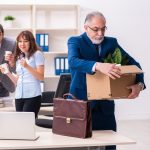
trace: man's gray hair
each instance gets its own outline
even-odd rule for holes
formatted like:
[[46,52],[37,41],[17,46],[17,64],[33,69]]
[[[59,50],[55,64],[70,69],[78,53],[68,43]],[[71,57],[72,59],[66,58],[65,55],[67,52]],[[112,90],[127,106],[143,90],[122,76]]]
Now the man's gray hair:
[[86,23],[91,21],[93,19],[91,18],[98,17],[104,19],[105,23],[106,21],[106,20],[104,16],[101,12],[97,11],[92,11],[94,12],[90,12],[89,15],[88,13],[85,19],[85,23],[84,21],[85,25]]

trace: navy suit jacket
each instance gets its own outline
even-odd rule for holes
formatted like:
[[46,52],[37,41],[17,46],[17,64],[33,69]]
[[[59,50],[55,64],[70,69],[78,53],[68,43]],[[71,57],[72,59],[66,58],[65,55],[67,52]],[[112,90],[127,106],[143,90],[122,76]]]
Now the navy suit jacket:
[[[88,37],[86,33],[81,34],[83,35],[72,37],[68,40],[68,57],[70,70],[72,79],[70,87],[70,91],[73,95],[79,99],[86,100],[87,100],[87,91],[86,78],[86,74],[93,74],[92,69],[93,65],[97,62],[103,62],[103,60],[109,53],[113,53],[114,49],[118,47],[121,51],[123,55],[126,54],[129,59],[128,65],[136,65],[141,68],[138,62],[137,62],[127,53],[121,48],[116,39],[117,38],[108,37],[104,37],[104,39],[102,43],[101,44],[101,51],[99,56],[94,45]],[[91,104],[92,109],[99,107],[100,109],[99,114],[97,113],[99,116],[101,112],[102,113],[106,115],[114,115],[114,101],[106,100],[102,101],[92,101]],[[144,83],[143,76],[143,74],[139,74],[136,78],[136,82],[140,82]]]

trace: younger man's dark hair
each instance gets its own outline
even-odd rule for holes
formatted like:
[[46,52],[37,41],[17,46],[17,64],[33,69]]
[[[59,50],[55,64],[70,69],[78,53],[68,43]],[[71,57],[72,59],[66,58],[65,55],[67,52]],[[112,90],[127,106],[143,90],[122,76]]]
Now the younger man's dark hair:
[[0,32],[4,33],[4,30],[2,25],[0,23]]

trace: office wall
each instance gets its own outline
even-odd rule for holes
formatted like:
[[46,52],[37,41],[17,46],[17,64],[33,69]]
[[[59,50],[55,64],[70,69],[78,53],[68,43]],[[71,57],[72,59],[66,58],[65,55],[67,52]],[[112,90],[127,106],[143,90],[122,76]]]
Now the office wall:
[[141,93],[141,94],[137,99],[133,100],[116,100],[116,115],[118,119],[150,119],[150,93],[149,89],[150,83],[149,76],[150,78],[150,70],[148,66],[149,62],[147,61],[150,59],[148,54],[150,50],[150,21],[149,17],[150,11],[149,7],[150,5],[150,0],[144,0],[117,0],[12,0],[7,0],[7,2],[0,0],[0,4],[8,4],[12,3],[17,4],[17,3],[22,4],[28,4],[28,3],[32,4],[36,3],[37,4],[79,4],[81,7],[81,30],[83,31],[82,25],[86,14],[92,10],[98,10],[104,13],[107,20],[107,25],[108,29],[106,35],[117,37],[119,42],[122,47],[126,50],[140,62],[145,74],[145,80],[147,87],[147,89]]

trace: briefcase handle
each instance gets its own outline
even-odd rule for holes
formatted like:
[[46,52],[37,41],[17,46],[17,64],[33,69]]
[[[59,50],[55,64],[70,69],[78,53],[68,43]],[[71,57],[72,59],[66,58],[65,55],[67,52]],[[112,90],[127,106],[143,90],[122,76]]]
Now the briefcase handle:
[[63,93],[63,98],[66,99],[67,99],[68,95],[69,96],[73,99],[75,99],[73,100],[77,99],[75,96],[70,93],[65,93],[64,95]]

